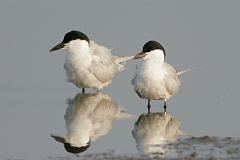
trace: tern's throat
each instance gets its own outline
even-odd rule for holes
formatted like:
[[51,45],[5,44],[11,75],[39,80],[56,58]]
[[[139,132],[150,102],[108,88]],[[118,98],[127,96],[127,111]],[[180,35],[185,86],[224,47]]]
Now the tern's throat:
[[150,63],[163,64],[164,62],[164,57],[165,59],[164,54],[162,50],[155,50],[147,53],[149,54],[144,58],[145,62]]
[[66,43],[66,48],[65,46],[66,50],[70,53],[68,54],[79,54],[86,55],[90,54],[90,50],[89,43],[87,41],[83,40],[81,40],[77,39],[77,40],[70,41],[67,45]]
[[67,56],[66,57],[66,61],[69,62],[76,70],[76,68],[87,67],[91,64],[92,58],[91,52],[90,51],[90,47],[88,42],[84,40],[72,40],[74,41],[70,41],[65,47],[68,52]]

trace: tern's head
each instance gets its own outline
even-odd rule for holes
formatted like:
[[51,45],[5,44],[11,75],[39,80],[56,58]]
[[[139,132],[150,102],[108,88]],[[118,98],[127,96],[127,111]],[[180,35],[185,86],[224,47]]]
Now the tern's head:
[[141,58],[146,59],[152,57],[157,57],[154,55],[161,56],[162,56],[164,60],[165,56],[165,51],[163,47],[159,42],[155,41],[148,41],[143,47],[143,48],[142,52],[138,53],[134,58],[134,59],[138,59]]
[[73,31],[75,30],[71,31],[65,34],[63,41],[55,46],[50,50],[50,52],[55,51],[61,49],[67,49],[71,50],[81,45],[85,45],[88,46],[89,44],[89,38],[83,33],[79,31]]
[[71,153],[76,154],[86,151],[90,146],[90,141],[87,143],[83,145],[83,144],[79,146],[72,145],[71,143],[67,142],[65,138],[63,137],[58,136],[54,135],[51,135],[51,137],[55,139],[57,141],[64,144],[64,147],[67,152]]

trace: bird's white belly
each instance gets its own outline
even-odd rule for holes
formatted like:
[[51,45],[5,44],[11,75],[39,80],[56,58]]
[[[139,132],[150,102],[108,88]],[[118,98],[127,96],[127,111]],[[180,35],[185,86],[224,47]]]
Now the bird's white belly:
[[164,85],[164,81],[160,80],[157,81],[156,79],[150,79],[146,80],[142,78],[139,78],[137,81],[136,86],[135,84],[134,89],[141,98],[150,99],[158,100],[165,99],[169,99],[170,96],[166,89]]
[[66,75],[68,79],[68,81],[74,83],[77,87],[84,88],[88,88],[101,89],[103,85],[102,84],[99,80],[97,80],[95,76],[91,73],[89,69],[89,65],[91,64],[91,61],[77,61],[76,58],[74,60],[68,57],[67,57],[65,61],[64,67],[66,72]]
[[139,96],[139,97],[147,99],[159,100],[164,99],[168,99],[170,98],[170,94],[167,91],[164,80],[165,72],[165,71],[160,69],[162,68],[156,65],[156,66],[151,65],[151,66],[146,65],[144,66],[140,66],[139,69],[136,74],[136,78],[134,86],[134,89]]

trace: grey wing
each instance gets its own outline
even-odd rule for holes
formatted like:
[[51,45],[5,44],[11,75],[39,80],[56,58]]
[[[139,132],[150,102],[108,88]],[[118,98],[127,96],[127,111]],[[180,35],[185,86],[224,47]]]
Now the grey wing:
[[[135,72],[135,74],[132,80],[131,79],[131,83],[134,87],[135,86],[137,77],[137,74]],[[136,65],[136,70],[137,72],[138,66],[138,65]]]
[[112,55],[111,53],[111,49],[109,49],[103,46],[99,45],[92,41],[90,43],[91,51],[93,55],[92,65],[90,66],[90,70],[98,80],[104,83],[108,81],[113,79],[116,74],[117,74],[119,70],[119,66],[116,62],[115,64],[115,60],[117,57]]
[[137,77],[136,75],[135,75],[131,81],[131,83],[133,86],[137,83],[135,82]]
[[75,116],[76,107],[73,103],[73,100],[69,99],[67,99],[67,102],[68,106],[65,112],[64,118],[66,123],[66,126],[69,126],[72,122]]
[[167,72],[166,73],[165,79],[164,82],[165,80],[165,85],[166,89],[170,95],[174,95],[178,92],[180,84],[180,80],[178,74],[177,76],[177,71],[170,65],[166,63],[164,64],[164,68]]

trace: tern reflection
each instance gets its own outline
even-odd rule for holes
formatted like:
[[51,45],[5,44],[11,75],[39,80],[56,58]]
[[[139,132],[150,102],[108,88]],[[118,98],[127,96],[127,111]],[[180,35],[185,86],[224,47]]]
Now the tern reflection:
[[168,150],[167,149],[167,145],[176,141],[177,137],[180,135],[187,134],[180,130],[180,122],[173,116],[167,113],[165,114],[164,112],[160,113],[158,112],[154,112],[156,113],[141,114],[136,122],[135,122],[133,131],[132,132],[133,137],[136,141],[136,146],[139,152],[144,154],[147,155],[152,158],[156,158],[165,157],[166,154]]
[[102,136],[107,134],[112,128],[112,123],[113,119],[129,119],[134,117],[130,114],[123,110],[121,106],[112,100],[110,96],[106,94],[100,93],[95,93],[93,94],[77,94],[74,99],[69,99],[67,103],[68,107],[64,116],[66,123],[67,132],[66,136],[50,135],[57,141],[63,143],[65,148],[67,152],[75,153],[79,153],[83,152],[88,149],[92,142]]

